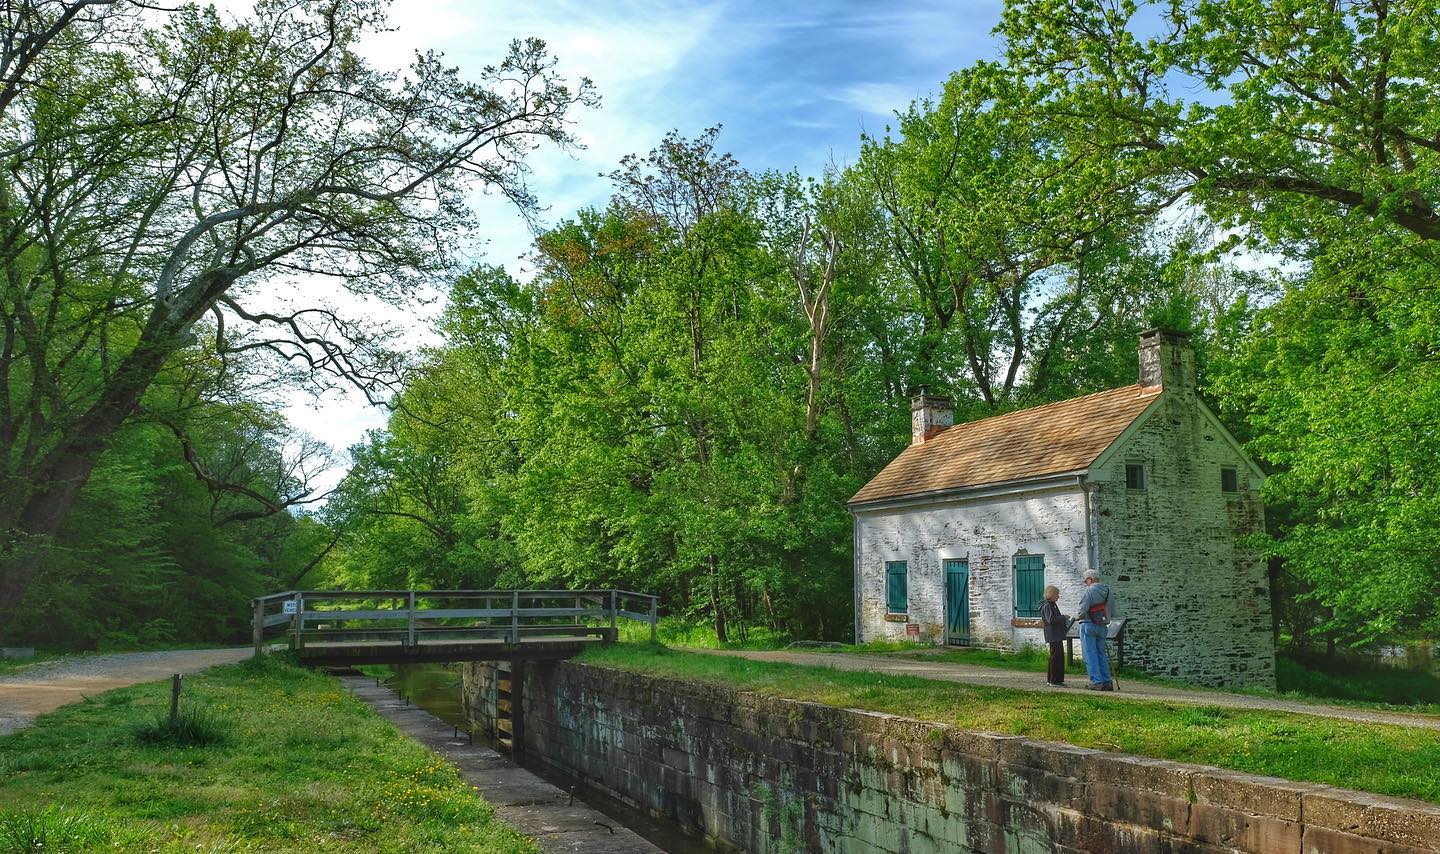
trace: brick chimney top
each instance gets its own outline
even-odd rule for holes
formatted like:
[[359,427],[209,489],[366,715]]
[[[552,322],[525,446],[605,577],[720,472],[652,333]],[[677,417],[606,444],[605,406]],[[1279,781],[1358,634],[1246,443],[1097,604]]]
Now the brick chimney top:
[[1139,384],[1143,386],[1161,386],[1167,390],[1181,394],[1194,394],[1196,385],[1194,352],[1188,333],[1162,329],[1152,329],[1140,333],[1138,350],[1139,366]]
[[929,394],[923,391],[913,397],[911,402],[912,418],[912,444],[921,444],[931,439],[947,428],[953,425],[953,400],[949,397]]

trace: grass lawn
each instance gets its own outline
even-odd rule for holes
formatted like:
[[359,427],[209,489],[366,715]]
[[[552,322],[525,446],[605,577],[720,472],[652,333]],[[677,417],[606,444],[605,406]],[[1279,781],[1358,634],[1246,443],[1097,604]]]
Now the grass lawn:
[[182,706],[201,742],[218,735],[221,742],[198,747],[168,742],[154,728],[168,706],[168,681],[110,691],[38,719],[33,726],[0,739],[0,852],[122,850],[163,852],[338,851],[389,852],[441,851],[532,852],[535,844],[499,821],[449,764],[402,735],[330,678],[268,659],[212,669],[186,678]]
[[717,683],[738,689],[844,707],[878,711],[971,729],[1018,735],[1349,788],[1440,803],[1440,732],[1281,713],[1112,699],[1083,692],[1033,692],[971,686],[904,676],[851,672],[683,652],[662,647],[623,645],[587,650],[581,661],[663,676]]
[[[1277,689],[1273,690],[1254,688],[1226,689],[1231,692],[1317,703],[1432,714],[1440,713],[1440,679],[1428,672],[1395,668],[1303,661],[1280,654],[1276,662]],[[983,649],[941,648],[929,645],[878,642],[868,644],[812,649],[808,651],[890,655],[932,661],[960,663],[1039,673],[1046,672],[1047,652],[1034,646],[1011,652]],[[1214,690],[1180,681],[1153,677],[1128,667],[1118,671],[1119,680],[1157,684],[1184,690]],[[1087,672],[1078,657],[1067,668],[1067,673],[1082,676]]]

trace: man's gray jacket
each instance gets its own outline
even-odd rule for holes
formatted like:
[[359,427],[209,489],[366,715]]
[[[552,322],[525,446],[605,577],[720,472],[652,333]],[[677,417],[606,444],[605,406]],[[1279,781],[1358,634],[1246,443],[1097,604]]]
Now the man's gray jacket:
[[[1086,587],[1079,606],[1077,619],[1082,622],[1108,622],[1110,590],[1103,582],[1097,582]],[[1092,619],[1092,612],[1094,612],[1097,619]]]

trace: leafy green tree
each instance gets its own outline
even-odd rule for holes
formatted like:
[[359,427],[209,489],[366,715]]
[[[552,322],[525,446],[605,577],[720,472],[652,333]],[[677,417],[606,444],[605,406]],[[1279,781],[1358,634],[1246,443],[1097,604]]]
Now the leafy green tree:
[[449,250],[470,225],[463,196],[478,183],[505,195],[526,211],[535,203],[524,187],[525,157],[540,142],[570,145],[569,109],[594,101],[588,82],[567,88],[541,41],[515,41],[507,57],[470,81],[432,55],[421,55],[403,77],[372,69],[354,50],[360,37],[384,25],[383,4],[364,0],[295,3],[261,0],[253,15],[228,24],[212,9],[189,4],[166,12],[157,25],[95,11],[101,4],[23,1],[12,16],[22,27],[0,47],[4,115],[0,137],[6,177],[0,184],[0,315],[4,336],[0,378],[0,530],[4,530],[0,611],[12,611],[35,576],[45,541],[59,533],[107,445],[160,378],[195,348],[209,347],[222,361],[266,354],[275,366],[299,366],[313,382],[351,382],[378,398],[400,378],[401,363],[381,329],[325,308],[312,296],[279,310],[276,297],[310,276],[338,281],[351,293],[401,304],[448,263]]
[[1312,238],[1311,220],[1336,215],[1389,224],[1423,240],[1440,240],[1440,186],[1436,180],[1440,110],[1435,94],[1440,75],[1433,57],[1440,42],[1440,12],[1430,3],[1354,0],[1335,3],[1189,0],[1138,3],[1131,0],[1015,0],[1008,4],[998,32],[1006,38],[1009,68],[1035,84],[1031,112],[1036,121],[1058,122],[1090,137],[1097,154],[1119,164],[1116,187],[1145,187],[1152,203],[1164,205],[1188,193],[1224,221],[1257,223],[1267,236],[1305,242]]
[[906,301],[916,313],[918,347],[910,385],[952,389],[983,412],[1024,400],[1050,400],[1059,354],[1087,330],[1085,319],[1113,282],[1106,268],[1138,241],[1147,220],[1126,189],[1104,192],[1108,170],[1067,169],[1090,145],[1087,137],[1056,125],[1032,122],[1024,109],[1035,93],[998,66],[982,64],[951,76],[938,103],[918,102],[899,118],[899,138],[867,139],[852,177],[869,188],[883,213],[891,261],[907,283]]

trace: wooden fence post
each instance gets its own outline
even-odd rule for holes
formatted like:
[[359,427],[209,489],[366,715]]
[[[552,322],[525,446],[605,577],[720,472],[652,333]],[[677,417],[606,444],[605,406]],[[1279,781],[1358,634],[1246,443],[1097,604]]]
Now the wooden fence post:
[[180,696],[182,685],[182,675],[177,673],[172,676],[171,699],[169,721],[172,728],[174,726],[178,713]]
[[651,636],[651,640],[652,644],[657,642],[658,636],[658,597],[651,596],[651,614],[650,618]]
[[407,647],[413,647],[416,645],[416,593],[412,589],[408,594]]
[[617,625],[618,603],[618,591],[611,589],[610,594],[610,642],[614,642],[618,640]]
[[254,650],[254,656],[257,658],[261,656],[263,651],[263,643],[265,612],[265,603],[263,599],[255,599],[254,604],[252,631]]
[[520,626],[519,617],[519,589],[512,591],[511,635],[511,640],[512,644],[518,645],[520,640],[519,631]]

